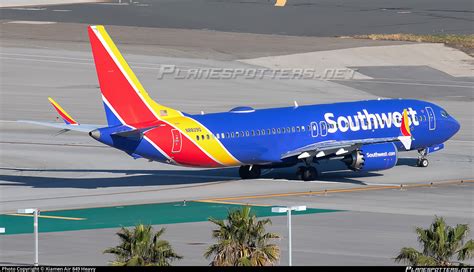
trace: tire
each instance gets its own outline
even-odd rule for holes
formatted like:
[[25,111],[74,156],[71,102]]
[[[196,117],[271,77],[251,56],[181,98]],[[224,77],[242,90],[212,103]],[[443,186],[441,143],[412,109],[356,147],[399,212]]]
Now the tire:
[[250,179],[256,179],[260,178],[261,174],[261,168],[258,166],[254,165],[250,171],[249,173]]
[[239,176],[243,179],[247,179],[251,178],[249,176],[250,173],[249,172],[249,166],[240,166],[239,171]]
[[419,162],[419,166],[422,167],[427,167],[429,165],[429,161],[426,159],[421,159]]
[[310,181],[316,179],[318,175],[315,167],[307,167],[303,173],[302,178],[305,181]]
[[299,166],[297,169],[296,174],[297,179],[302,180],[303,180],[303,174],[306,169],[307,168],[303,166]]

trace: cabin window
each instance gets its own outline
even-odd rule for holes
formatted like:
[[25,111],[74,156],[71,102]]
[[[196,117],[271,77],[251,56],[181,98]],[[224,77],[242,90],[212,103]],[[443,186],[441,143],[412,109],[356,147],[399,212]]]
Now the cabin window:
[[232,138],[234,138],[234,132],[232,132],[231,135]]
[[209,134],[206,135],[208,141],[210,138]]
[[204,140],[205,139],[204,135],[201,135],[201,139]]
[[237,138],[238,137],[240,136],[238,130],[235,134]]
[[255,131],[253,129],[251,132],[252,137],[253,136],[255,136]]
[[261,134],[264,135],[265,135],[265,129],[262,129]]
[[270,129],[267,129],[267,134],[270,135],[271,133],[270,134]]
[[257,136],[261,135],[260,134],[260,130],[257,130],[256,133]]
[[296,128],[297,132],[300,132],[300,127],[298,125]]
[[230,138],[230,133],[228,131],[226,134],[226,138]]
[[249,136],[249,131],[246,131],[245,134],[247,136]]
[[292,127],[292,131],[294,134],[295,131],[295,127]]
[[281,129],[279,128],[277,128],[277,133],[280,134],[281,133]]
[[276,134],[276,129],[274,127],[272,130],[272,134]]
[[305,129],[305,126],[301,126],[301,129],[304,133]]
[[224,133],[221,133],[221,138],[225,138],[224,135],[225,137]]
[[219,139],[220,137],[220,135],[218,134],[216,134],[216,138]]
[[241,137],[244,137],[245,136],[244,131],[241,131],[240,134]]
[[199,142],[200,137],[199,139],[199,134],[198,136],[197,134],[196,138]]

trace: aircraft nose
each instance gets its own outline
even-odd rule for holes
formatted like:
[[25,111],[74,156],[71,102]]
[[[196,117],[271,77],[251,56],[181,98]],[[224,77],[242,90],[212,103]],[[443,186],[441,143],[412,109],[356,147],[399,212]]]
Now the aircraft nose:
[[460,124],[456,119],[452,117],[452,121],[450,122],[452,122],[453,130],[453,135],[457,133],[460,129],[461,125]]

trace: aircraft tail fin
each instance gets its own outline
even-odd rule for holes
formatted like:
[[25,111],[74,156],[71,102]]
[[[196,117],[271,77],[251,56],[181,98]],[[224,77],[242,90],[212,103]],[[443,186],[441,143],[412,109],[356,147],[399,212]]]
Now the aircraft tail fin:
[[88,26],[88,32],[102,96],[109,126],[115,125],[132,124],[154,121],[182,115],[180,111],[161,105],[152,100],[135,75],[102,25]]
[[49,102],[50,102],[60,116],[67,125],[79,125],[79,123],[68,114],[59,104],[50,97],[48,97]]

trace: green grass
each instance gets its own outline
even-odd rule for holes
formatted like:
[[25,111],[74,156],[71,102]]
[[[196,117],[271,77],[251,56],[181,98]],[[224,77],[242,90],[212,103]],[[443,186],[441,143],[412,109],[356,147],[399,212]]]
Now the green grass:
[[[229,209],[236,209],[241,207],[241,205],[195,202],[187,202],[185,207],[181,201],[180,202],[163,203],[94,208],[40,212],[42,216],[55,216],[75,218],[85,218],[85,220],[71,220],[47,218],[39,218],[39,232],[46,232],[69,231],[75,230],[109,228],[113,228],[122,226],[126,227],[133,226],[140,223],[152,225],[207,221],[210,216],[219,219],[225,219]],[[16,216],[4,214],[0,216],[0,227],[6,227],[6,235],[12,234],[33,233],[33,217]],[[283,216],[287,214],[276,214],[271,212],[271,207],[252,206],[252,211],[258,216]],[[307,209],[306,211],[300,212],[294,212],[295,215],[334,212],[338,210],[318,209]]]
[[422,35],[414,34],[408,34],[399,33],[395,34],[378,34],[356,35],[352,37],[362,39],[382,40],[405,41],[416,42],[439,43],[443,43],[448,46],[458,49],[465,52],[471,56],[474,56],[474,35],[445,34]]

